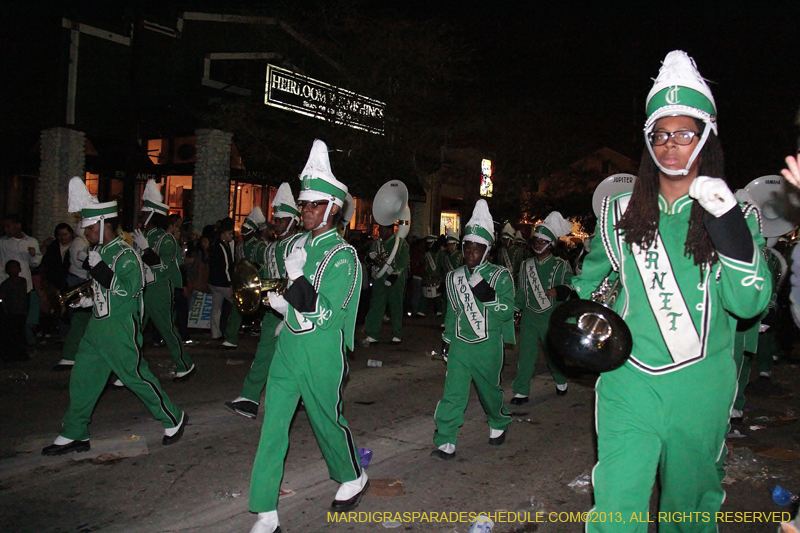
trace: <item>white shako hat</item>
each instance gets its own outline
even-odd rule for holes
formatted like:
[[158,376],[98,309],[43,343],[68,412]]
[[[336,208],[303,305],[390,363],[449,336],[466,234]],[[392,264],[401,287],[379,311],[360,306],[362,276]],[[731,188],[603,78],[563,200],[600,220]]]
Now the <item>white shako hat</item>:
[[317,229],[321,228],[327,224],[329,215],[334,204],[342,208],[348,190],[347,186],[336,179],[332,172],[329,159],[327,146],[323,141],[316,139],[313,144],[308,160],[300,176],[301,182],[301,188],[298,201],[328,201],[327,207],[324,216]]
[[458,236],[452,228],[447,228],[446,231],[446,243],[451,243],[458,244],[460,241]]
[[540,223],[535,227],[533,236],[546,240],[551,243],[571,232],[573,227],[573,223],[567,220],[557,211],[553,211]]
[[299,220],[300,214],[289,184],[284,182],[279,187],[275,197],[272,202],[273,212],[273,217],[282,218],[286,218],[290,217],[297,221]]
[[521,243],[523,244],[526,242],[521,231],[522,230],[517,230],[515,236],[515,242]]
[[354,199],[348,191],[344,204],[343,209],[343,214],[342,223],[345,228],[348,227],[354,215],[355,209]]
[[249,234],[253,232],[258,231],[261,225],[266,222],[266,218],[259,206],[255,206],[247,216],[243,222],[241,228],[241,234]]
[[80,212],[82,219],[79,225],[81,229],[90,226],[98,222],[101,223],[99,244],[103,244],[104,228],[104,220],[118,217],[117,208],[117,201],[106,202],[100,203],[97,198],[91,195],[84,182],[80,177],[75,176],[70,181],[68,187],[68,212],[73,213]]
[[159,187],[153,179],[149,179],[146,184],[142,197],[142,211],[151,213],[147,218],[145,224],[149,223],[152,213],[158,213],[165,216],[169,215],[169,206],[163,202],[163,196],[159,189]]
[[[693,59],[683,51],[675,50],[667,54],[654,84],[647,97],[646,106],[647,119],[644,127],[645,143],[654,161],[661,171],[669,175],[686,175],[711,133],[718,135],[716,117],[717,113],[714,99],[709,87],[700,74]],[[663,117],[684,115],[702,120],[706,126],[700,139],[685,168],[679,171],[664,169],[658,162],[653,151],[649,136],[658,120]]]
[[463,240],[465,242],[469,241],[487,245],[487,250],[493,246],[494,242],[494,224],[486,200],[480,199],[476,203],[471,217],[466,225]]
[[513,241],[515,237],[515,229],[510,223],[506,223],[502,231],[500,239],[510,239]]

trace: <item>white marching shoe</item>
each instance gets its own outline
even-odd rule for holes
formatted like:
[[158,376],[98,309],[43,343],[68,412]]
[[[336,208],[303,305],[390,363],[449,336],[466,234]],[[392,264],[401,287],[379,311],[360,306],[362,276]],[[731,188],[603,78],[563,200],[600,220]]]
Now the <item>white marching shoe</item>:
[[250,533],[280,533],[280,526],[277,511],[269,511],[269,512],[258,513],[258,519],[250,531]]

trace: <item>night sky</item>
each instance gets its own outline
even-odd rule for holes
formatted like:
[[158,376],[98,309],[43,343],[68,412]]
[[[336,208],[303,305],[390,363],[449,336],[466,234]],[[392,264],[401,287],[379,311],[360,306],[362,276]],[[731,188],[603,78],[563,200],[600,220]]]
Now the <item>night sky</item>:
[[784,156],[795,150],[798,130],[795,124],[800,103],[800,2],[630,2],[627,6],[602,2],[408,2],[406,12],[409,17],[433,17],[450,21],[471,40],[475,51],[474,63],[481,97],[513,106],[534,98],[557,110],[569,127],[589,134],[586,150],[608,146],[637,160],[642,150],[645,99],[666,53],[681,48],[694,58],[701,73],[709,82],[717,104],[720,137],[725,151],[728,180],[738,188],[760,175],[779,173]]

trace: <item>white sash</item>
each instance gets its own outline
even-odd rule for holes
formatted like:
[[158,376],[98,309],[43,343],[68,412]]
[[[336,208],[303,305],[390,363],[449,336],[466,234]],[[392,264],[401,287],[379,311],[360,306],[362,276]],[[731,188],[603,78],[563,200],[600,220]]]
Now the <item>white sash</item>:
[[541,310],[549,309],[552,305],[552,299],[545,294],[545,290],[541,282],[536,265],[536,259],[532,259],[525,263],[526,267],[526,276],[528,284],[528,290],[526,296],[532,292]]
[[278,246],[279,241],[275,241],[268,246],[266,256],[267,268],[269,276],[273,279],[281,277],[278,268],[276,254]]
[[431,253],[426,251],[425,255],[425,259],[428,265],[428,267],[431,271],[435,271],[436,269],[436,265]]
[[664,243],[658,233],[650,250],[644,250],[635,245],[632,246],[633,257],[640,274],[650,307],[657,322],[666,346],[674,363],[680,364],[702,356],[702,343],[676,279]]
[[472,330],[478,338],[475,340],[482,340],[487,338],[487,334],[486,321],[482,307],[473,295],[466,272],[466,267],[453,272],[453,284],[463,312],[459,317],[463,316],[468,322]]

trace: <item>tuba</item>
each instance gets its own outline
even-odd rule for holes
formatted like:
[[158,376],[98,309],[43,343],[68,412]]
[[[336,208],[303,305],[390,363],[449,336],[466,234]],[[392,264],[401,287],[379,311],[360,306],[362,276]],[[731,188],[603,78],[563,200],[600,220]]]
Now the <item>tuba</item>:
[[69,289],[68,291],[59,293],[57,298],[58,306],[56,309],[58,317],[66,311],[67,307],[76,307],[78,303],[83,297],[93,298],[92,280],[88,280]]
[[410,209],[408,205],[408,189],[402,181],[392,179],[380,188],[373,201],[373,216],[376,222],[383,226],[393,225],[397,220],[398,228],[393,249],[385,260],[380,270],[375,277],[379,278],[387,271],[395,256],[399,246],[400,238],[406,238],[410,230]]
[[[574,374],[583,372],[596,373],[612,371],[622,366],[629,358],[632,348],[632,338],[630,330],[622,317],[612,310],[620,293],[621,285],[618,273],[611,273],[597,288],[589,300],[571,299],[554,309],[549,321],[548,342],[553,349],[551,355],[554,363],[567,374]],[[637,177],[629,174],[616,174],[603,179],[595,190],[592,201],[594,213],[599,219],[603,201],[608,196],[632,190]]]
[[268,292],[273,291],[283,295],[287,287],[289,281],[283,278],[267,279],[259,278],[258,269],[254,263],[247,259],[240,259],[234,263],[231,279],[231,289],[238,308],[243,314],[253,314],[262,305],[269,308]]

